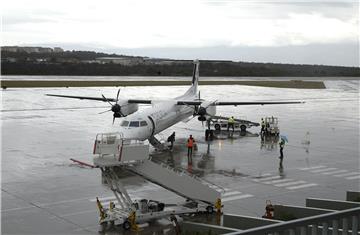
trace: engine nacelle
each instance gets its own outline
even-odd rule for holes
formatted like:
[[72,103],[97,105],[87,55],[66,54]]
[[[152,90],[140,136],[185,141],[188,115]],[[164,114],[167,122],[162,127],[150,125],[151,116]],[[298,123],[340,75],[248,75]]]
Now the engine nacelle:
[[211,116],[215,116],[216,114],[216,106],[214,105],[210,105],[210,106],[206,108],[206,114]]
[[119,104],[121,107],[121,113],[125,116],[127,116],[137,111],[138,111],[138,104],[130,104],[126,102],[119,102]]
[[204,104],[204,103],[198,108],[197,115],[199,115],[198,120],[201,121],[206,121],[206,118],[207,120],[209,116],[215,116],[216,114],[216,107],[215,105],[211,105],[211,103],[208,103]]

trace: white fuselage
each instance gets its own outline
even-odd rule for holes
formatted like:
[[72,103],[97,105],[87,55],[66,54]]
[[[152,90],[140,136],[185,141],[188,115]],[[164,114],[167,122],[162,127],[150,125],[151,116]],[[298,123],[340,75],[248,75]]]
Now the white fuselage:
[[122,119],[120,123],[120,131],[125,139],[131,139],[146,140],[177,123],[192,116],[194,112],[194,108],[184,105],[177,105],[177,101],[181,99],[192,100],[196,99],[197,97],[196,95],[190,96],[183,95],[185,96],[177,97],[177,98],[165,101],[159,101],[156,103],[152,104],[152,107],[141,110]]

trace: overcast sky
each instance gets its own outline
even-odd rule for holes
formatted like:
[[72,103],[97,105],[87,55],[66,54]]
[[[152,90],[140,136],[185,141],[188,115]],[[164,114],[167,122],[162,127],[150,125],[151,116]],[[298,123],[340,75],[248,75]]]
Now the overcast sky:
[[39,0],[10,0],[1,2],[2,16],[2,45],[37,45],[60,46],[66,49],[83,49],[158,57],[185,59],[224,59],[248,61],[359,66],[359,1],[292,1],[274,0],[270,1],[220,0],[106,0],[102,1],[88,0],[63,0],[59,1]]

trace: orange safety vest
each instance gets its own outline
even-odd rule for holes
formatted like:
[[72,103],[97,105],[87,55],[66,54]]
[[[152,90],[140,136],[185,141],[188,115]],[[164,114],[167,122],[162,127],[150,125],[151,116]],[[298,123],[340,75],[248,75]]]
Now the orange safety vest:
[[187,146],[188,148],[192,148],[193,146],[194,139],[190,138],[189,138],[187,142]]

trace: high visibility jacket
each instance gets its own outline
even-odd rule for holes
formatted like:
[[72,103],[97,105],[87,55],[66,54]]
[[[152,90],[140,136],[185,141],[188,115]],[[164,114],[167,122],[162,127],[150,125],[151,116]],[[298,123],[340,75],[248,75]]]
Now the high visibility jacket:
[[189,138],[187,141],[187,146],[188,148],[192,148],[193,147],[194,139],[193,138]]
[[265,122],[263,120],[261,123],[262,124],[260,125],[265,127]]
[[228,120],[228,123],[233,124],[235,122],[233,118],[231,116]]

